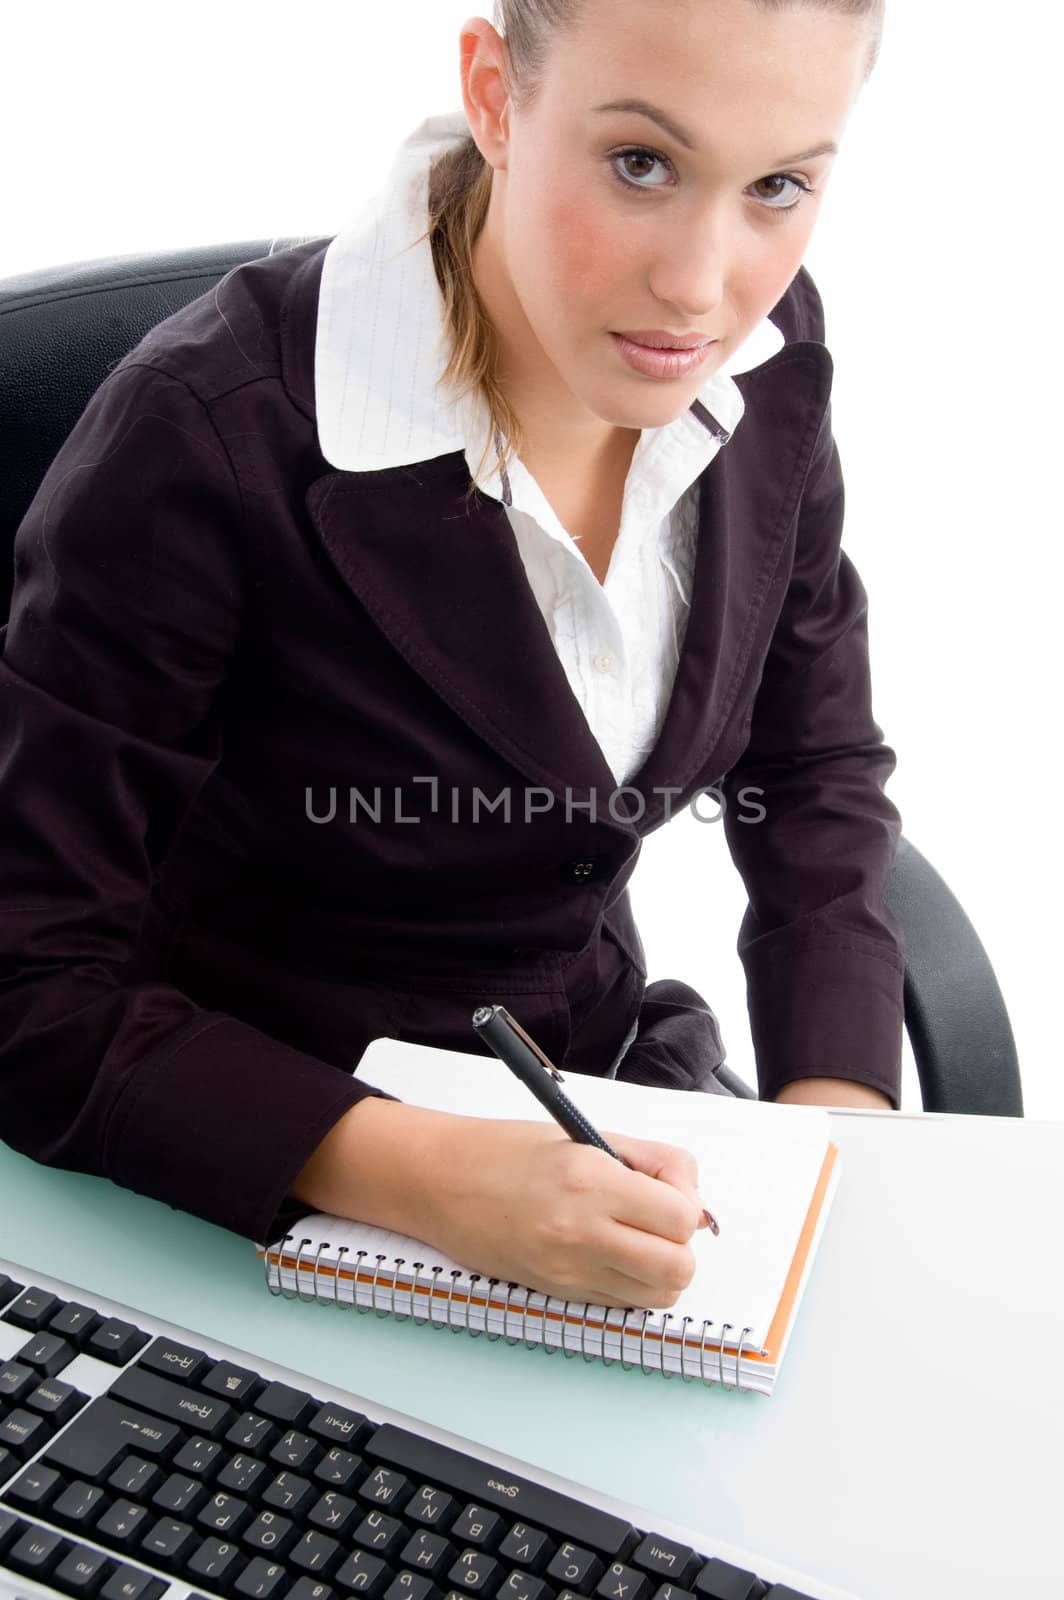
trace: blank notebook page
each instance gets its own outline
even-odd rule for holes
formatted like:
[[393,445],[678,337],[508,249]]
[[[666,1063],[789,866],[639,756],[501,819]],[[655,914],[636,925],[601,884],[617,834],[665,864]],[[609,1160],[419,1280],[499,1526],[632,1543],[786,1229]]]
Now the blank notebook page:
[[[701,1197],[720,1225],[718,1238],[707,1228],[696,1230],[689,1243],[696,1257],[696,1274],[671,1311],[674,1317],[739,1319],[753,1330],[751,1343],[763,1344],[790,1267],[829,1145],[830,1123],[827,1110],[634,1085],[565,1071],[562,1087],[608,1141],[609,1130],[681,1146],[696,1156]],[[465,1116],[553,1121],[548,1112],[500,1060],[389,1039],[373,1040],[359,1063],[358,1077],[408,1102]],[[455,1262],[424,1242],[361,1223],[316,1212],[301,1220],[300,1229],[318,1241],[368,1251],[371,1261],[378,1253],[445,1269],[479,1270],[475,1262]]]

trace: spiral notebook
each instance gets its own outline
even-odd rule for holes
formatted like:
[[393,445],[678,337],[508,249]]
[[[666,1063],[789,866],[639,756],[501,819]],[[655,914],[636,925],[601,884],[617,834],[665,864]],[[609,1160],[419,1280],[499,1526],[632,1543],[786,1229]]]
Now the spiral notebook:
[[[609,1308],[556,1297],[479,1274],[474,1263],[452,1261],[429,1244],[378,1227],[322,1213],[309,1213],[282,1239],[256,1247],[270,1292],[444,1325],[540,1350],[711,1384],[772,1394],[839,1181],[840,1163],[826,1110],[642,1086],[564,1071],[565,1090],[596,1127],[679,1145],[696,1155],[702,1197],[720,1225],[720,1235],[698,1229],[689,1243],[696,1256],[696,1273],[676,1304],[667,1310]],[[551,1121],[549,1113],[498,1059],[383,1038],[371,1042],[359,1063],[359,1076],[406,1101],[467,1116]]]

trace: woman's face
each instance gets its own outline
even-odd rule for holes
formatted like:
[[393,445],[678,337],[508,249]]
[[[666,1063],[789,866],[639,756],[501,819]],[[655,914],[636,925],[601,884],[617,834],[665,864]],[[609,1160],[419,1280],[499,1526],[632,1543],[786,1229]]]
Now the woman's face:
[[[510,106],[498,68],[504,57],[504,43],[485,18],[470,19],[461,35],[463,94],[471,129],[494,174],[489,214],[474,254],[476,281],[501,338],[501,381],[523,422],[594,446],[606,424],[627,429],[662,426],[688,407],[700,388],[778,301],[801,264],[832,163],[832,153],[802,154],[828,142],[837,144],[861,86],[872,38],[869,21],[810,6],[773,13],[742,0],[588,0],[578,30],[552,51],[541,96],[523,117]],[[693,374],[665,379],[645,377],[625,363],[610,333],[653,329],[710,336],[718,341]],[[607,102],[636,98],[661,109],[676,126],[673,132],[634,110],[599,110]]]

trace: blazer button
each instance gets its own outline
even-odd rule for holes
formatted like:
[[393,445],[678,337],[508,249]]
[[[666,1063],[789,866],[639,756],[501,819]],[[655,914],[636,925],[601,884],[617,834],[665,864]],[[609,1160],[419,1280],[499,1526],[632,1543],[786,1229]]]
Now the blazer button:
[[596,867],[595,861],[591,859],[583,859],[570,863],[569,872],[572,879],[577,881],[590,879],[594,875]]

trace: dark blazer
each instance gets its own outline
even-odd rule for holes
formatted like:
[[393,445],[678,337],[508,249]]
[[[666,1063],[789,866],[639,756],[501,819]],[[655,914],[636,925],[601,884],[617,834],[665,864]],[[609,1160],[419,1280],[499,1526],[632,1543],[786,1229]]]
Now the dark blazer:
[[707,1089],[724,1053],[711,1009],[695,1006],[661,1039],[641,1007],[647,970],[626,887],[645,835],[714,784],[726,803],[724,829],[751,901],[740,932],[761,1097],[771,1099],[789,1079],[825,1074],[874,1085],[899,1104],[903,966],[900,930],[882,901],[901,821],[882,789],[895,761],[871,715],[864,588],[840,545],[845,495],[830,420],[831,364],[818,292],[803,267],[772,314],[788,342],[769,362],[738,377],[747,413],[704,473],[691,611],[660,741],[622,794],[570,688],[530,588],[502,505],[470,488],[463,452],[366,474],[332,470],[317,448],[312,362],[324,239],[240,267],[227,277],[224,317],[210,291],[156,327],[104,380],[50,467],[17,533],[13,603],[0,658],[0,1134],[36,1160],[92,1172],[262,1241],[299,1214],[287,1186],[339,1115],[374,1088],[353,1074],[368,1041],[382,1034],[475,1052],[471,1013],[483,1001],[504,1002],[560,1065],[608,1074],[633,1023],[640,1027],[617,1075]]

